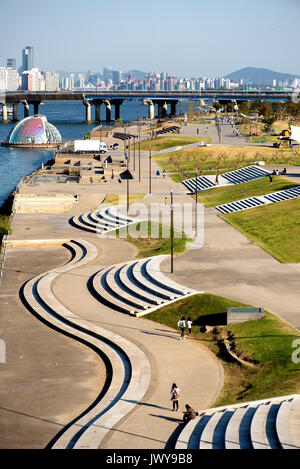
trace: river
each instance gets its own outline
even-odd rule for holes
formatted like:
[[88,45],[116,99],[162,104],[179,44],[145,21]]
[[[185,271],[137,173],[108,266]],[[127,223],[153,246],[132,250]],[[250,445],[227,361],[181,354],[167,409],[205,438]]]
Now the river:
[[[21,149],[0,146],[0,207],[15,188],[21,179],[39,167],[45,162],[52,158],[53,152],[48,150],[32,149]],[[88,124],[84,121],[85,117],[85,108],[83,104],[79,102],[47,102],[39,107],[39,113],[46,116],[48,121],[55,125],[60,132],[63,140],[82,139],[86,133],[98,125],[95,123]],[[143,119],[148,116],[148,107],[138,101],[128,102],[125,101],[120,108],[121,117],[124,122],[133,121],[137,119],[138,112]],[[11,121],[5,123],[0,119],[0,141],[6,140],[16,123]],[[18,105],[18,118],[22,119],[24,116],[23,104]],[[101,105],[101,119],[105,120],[105,107]],[[33,115],[33,110],[31,107],[29,115]],[[104,121],[101,125],[105,125]]]

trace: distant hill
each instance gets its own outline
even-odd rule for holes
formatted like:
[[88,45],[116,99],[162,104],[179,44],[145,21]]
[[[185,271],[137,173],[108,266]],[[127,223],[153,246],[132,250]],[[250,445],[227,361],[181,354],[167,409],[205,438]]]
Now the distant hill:
[[242,79],[248,84],[252,83],[255,84],[259,83],[260,84],[271,84],[274,79],[278,82],[281,81],[289,80],[300,77],[300,74],[298,75],[277,72],[268,69],[252,67],[246,67],[231,73],[225,76],[224,78],[228,78],[232,81],[238,81],[238,82]]
[[125,73],[127,74],[125,75],[132,74],[134,75],[136,80],[143,80],[146,74],[145,72],[138,70],[131,70]]

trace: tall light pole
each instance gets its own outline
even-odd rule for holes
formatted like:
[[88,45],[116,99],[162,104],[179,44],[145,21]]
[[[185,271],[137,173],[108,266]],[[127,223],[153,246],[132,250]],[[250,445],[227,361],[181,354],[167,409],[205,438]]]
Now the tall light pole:
[[141,180],[141,169],[140,152],[140,113],[138,113],[138,135],[139,143],[138,141],[139,149],[139,183]]
[[141,161],[140,146],[140,128],[139,130],[139,183],[141,180]]
[[100,155],[101,147],[101,132],[102,126],[100,123],[99,128],[100,129],[99,136],[99,140],[100,138],[99,143],[99,153]]
[[196,193],[195,191],[196,196],[196,200],[195,215],[195,237],[197,237],[198,231],[198,170],[196,167]]
[[134,166],[133,170],[135,171],[136,167],[135,166],[135,136],[133,137],[134,141],[134,148],[133,146],[134,152]]
[[173,185],[170,190],[171,206],[170,204],[171,218],[171,231],[170,235],[171,241],[171,272],[172,274],[174,270],[173,266],[174,248],[174,214],[173,195]]
[[151,174],[152,170],[151,165],[151,145],[149,145],[149,194],[151,194]]
[[127,156],[127,215],[129,211],[129,161]]

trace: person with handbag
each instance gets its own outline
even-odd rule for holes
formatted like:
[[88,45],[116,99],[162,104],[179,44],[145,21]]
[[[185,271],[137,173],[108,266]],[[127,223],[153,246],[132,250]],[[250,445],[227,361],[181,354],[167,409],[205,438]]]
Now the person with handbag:
[[179,403],[179,396],[180,388],[177,387],[176,383],[173,383],[171,389],[170,393],[171,395],[171,400],[173,404],[173,411],[178,411]]
[[178,321],[178,327],[181,328],[181,334],[180,339],[184,339],[184,333],[186,325],[185,322],[185,317],[182,317],[181,320]]

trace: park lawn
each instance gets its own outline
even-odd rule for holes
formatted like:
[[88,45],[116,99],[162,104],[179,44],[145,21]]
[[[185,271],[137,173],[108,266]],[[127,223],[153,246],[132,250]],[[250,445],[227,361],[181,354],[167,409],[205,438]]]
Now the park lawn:
[[6,215],[0,215],[0,235],[8,234],[7,233],[10,227],[10,216]]
[[159,166],[166,169],[166,171],[171,173],[171,177],[176,181],[180,178],[181,181],[195,176],[195,170],[198,169],[198,174],[219,174],[247,166],[252,165],[257,161],[264,161],[266,165],[281,165],[285,166],[289,164],[295,165],[300,164],[300,151],[296,151],[275,149],[271,147],[250,147],[242,146],[238,147],[221,145],[217,146],[212,145],[208,147],[193,147],[164,154],[152,155]]
[[[149,150],[151,144],[151,151],[158,151],[178,146],[183,146],[202,141],[211,142],[211,137],[195,137],[173,136],[165,136],[161,137],[157,137],[148,141],[141,142],[140,149],[145,151]],[[136,144],[136,149],[138,149],[138,144]]]
[[300,263],[300,198],[290,200],[285,201],[226,215],[220,214],[221,217],[244,234],[253,241],[260,244],[262,248],[282,263]]
[[[125,239],[135,245],[139,250],[138,258],[143,258],[152,256],[165,254],[170,255],[171,249],[170,227],[159,223],[147,221],[143,221],[119,229],[114,232],[110,232],[109,235],[115,236],[118,238]],[[173,251],[174,255],[179,255],[186,251],[187,248],[186,243],[192,241],[191,239],[186,237],[185,233],[175,229],[174,232],[174,236]]]
[[[123,205],[127,203],[127,195],[126,194],[112,193],[111,194],[107,194],[104,202],[105,204],[114,205],[123,204]],[[129,194],[129,203],[130,205],[138,202],[143,198],[145,197],[145,194]]]
[[[243,199],[250,197],[264,195],[273,192],[291,188],[297,186],[297,184],[289,181],[285,178],[281,176],[273,176],[273,181],[271,185],[268,177],[264,177],[254,180],[245,182],[240,184],[217,187],[209,190],[198,193],[198,200],[206,206],[211,207]],[[195,195],[193,195],[194,199]]]
[[[198,294],[178,301],[157,310],[142,318],[164,324],[177,330],[179,340],[179,333],[177,323],[181,316],[190,317],[193,323],[192,330],[192,338],[207,346],[221,361],[225,371],[224,385],[221,393],[214,405],[218,406],[271,397],[284,394],[300,393],[300,374],[299,365],[293,362],[291,358],[294,349],[292,345],[294,340],[300,338],[300,334],[293,328],[279,318],[267,312],[264,318],[237,324],[226,325],[226,315],[227,307],[242,306],[250,306],[233,300],[209,294]],[[224,344],[225,339],[229,339],[235,350],[235,354],[256,366],[250,367],[243,365],[229,355]],[[204,332],[204,325],[214,326],[210,332]]]

